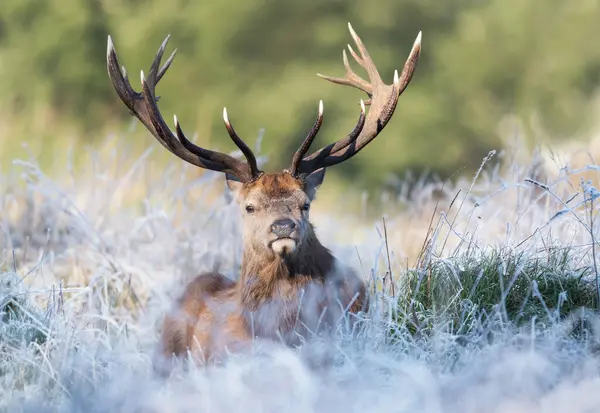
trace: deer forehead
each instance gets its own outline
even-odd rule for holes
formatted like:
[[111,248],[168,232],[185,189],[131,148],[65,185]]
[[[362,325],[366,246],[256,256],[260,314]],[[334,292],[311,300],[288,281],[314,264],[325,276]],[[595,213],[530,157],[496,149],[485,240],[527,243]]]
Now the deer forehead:
[[270,206],[276,206],[291,203],[302,203],[306,201],[307,197],[304,191],[304,183],[300,180],[286,173],[278,174],[265,174],[255,181],[247,185],[245,198],[247,202],[266,204]]

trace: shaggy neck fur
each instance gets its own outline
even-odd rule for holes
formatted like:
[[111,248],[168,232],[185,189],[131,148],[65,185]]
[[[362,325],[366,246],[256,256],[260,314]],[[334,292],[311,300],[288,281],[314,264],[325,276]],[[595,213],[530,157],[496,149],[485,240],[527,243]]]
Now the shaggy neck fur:
[[283,299],[291,299],[303,285],[313,281],[322,283],[326,276],[333,268],[335,259],[329,250],[320,243],[315,234],[312,225],[309,225],[306,237],[293,254],[282,257],[263,247],[258,248],[247,242],[244,249],[239,286],[242,305],[249,310],[254,310],[261,304],[275,297]]

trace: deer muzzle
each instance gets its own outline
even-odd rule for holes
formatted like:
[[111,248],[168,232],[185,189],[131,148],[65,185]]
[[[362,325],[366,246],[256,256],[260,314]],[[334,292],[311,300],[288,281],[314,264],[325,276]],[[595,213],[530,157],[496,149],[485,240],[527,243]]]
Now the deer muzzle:
[[270,245],[274,252],[280,255],[284,254],[288,254],[292,252],[296,249],[298,242],[297,238],[298,238],[297,224],[291,219],[285,218],[287,219],[280,219],[276,220],[271,224],[270,231],[276,238],[270,243]]

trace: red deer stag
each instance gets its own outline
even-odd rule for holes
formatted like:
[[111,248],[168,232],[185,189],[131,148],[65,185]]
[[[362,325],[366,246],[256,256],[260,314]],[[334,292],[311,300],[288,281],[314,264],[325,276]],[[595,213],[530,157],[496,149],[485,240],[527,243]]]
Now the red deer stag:
[[[289,168],[279,173],[266,173],[260,170],[253,152],[236,133],[224,109],[223,115],[225,126],[230,137],[245,156],[245,161],[198,146],[187,139],[176,117],[174,133],[167,125],[158,108],[155,88],[173,61],[176,49],[164,65],[160,64],[169,36],[162,43],[147,75],[141,75],[142,92],[135,92],[129,82],[125,69],[121,70],[112,40],[108,37],[107,58],[108,75],[121,100],[167,150],[185,161],[202,168],[225,173],[226,181],[243,213],[243,257],[239,279],[236,283],[217,272],[200,274],[188,285],[172,311],[164,319],[160,353],[168,358],[189,353],[198,361],[205,362],[211,357],[218,358],[234,348],[245,345],[253,338],[279,339],[290,345],[321,326],[333,326],[340,315],[353,315],[364,309],[368,300],[364,282],[350,269],[342,268],[330,251],[319,242],[309,220],[310,205],[325,176],[325,169],[350,159],[374,139],[386,126],[394,113],[399,97],[409,84],[418,61],[421,45],[421,32],[417,37],[400,75],[395,71],[392,85],[385,84],[362,41],[348,23],[349,30],[357,46],[357,53],[348,45],[351,56],[367,71],[369,82],[358,76],[350,67],[345,51],[343,57],[346,74],[344,78],[318,76],[335,83],[354,87],[368,94],[369,100],[360,101],[361,111],[357,124],[347,136],[309,155],[307,153],[321,126],[323,119],[323,107],[321,101],[316,122],[294,155]],[[365,105],[371,106],[365,115]]]

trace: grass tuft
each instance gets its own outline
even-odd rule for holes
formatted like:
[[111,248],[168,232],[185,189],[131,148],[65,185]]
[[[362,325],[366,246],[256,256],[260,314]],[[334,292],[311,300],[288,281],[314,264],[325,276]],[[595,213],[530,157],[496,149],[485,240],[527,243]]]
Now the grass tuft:
[[[498,323],[511,324],[517,328],[533,322],[543,325],[559,323],[580,308],[597,309],[596,290],[592,266],[578,266],[574,257],[575,253],[571,247],[552,247],[535,254],[503,248],[493,249],[483,252],[477,249],[472,249],[456,256],[434,260],[424,268],[407,272],[401,283],[402,288],[398,302],[400,313],[412,318],[413,332],[439,331],[441,326],[450,334],[466,335],[487,330],[490,326]],[[404,320],[398,316],[397,323],[404,324]]]

